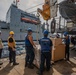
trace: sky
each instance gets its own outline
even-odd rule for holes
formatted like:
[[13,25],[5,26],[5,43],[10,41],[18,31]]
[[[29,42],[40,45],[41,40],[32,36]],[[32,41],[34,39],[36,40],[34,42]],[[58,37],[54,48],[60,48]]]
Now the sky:
[[[0,20],[4,21],[3,20],[5,21],[6,19],[6,14],[11,4],[11,2],[12,4],[14,0],[0,0]],[[26,9],[27,9],[38,4],[44,3],[44,0],[20,0],[19,4],[18,2],[18,7],[23,10],[26,11]],[[37,9],[37,8],[38,7],[34,8],[31,10],[27,10],[27,12],[29,12],[33,11]],[[37,6],[40,7],[41,9],[41,6]]]
[[[36,8],[41,8],[42,10],[42,5],[39,6],[29,10],[25,10],[31,7],[39,4],[44,3],[45,0],[18,0],[21,2],[18,3],[18,7],[23,10],[29,12],[36,11],[38,9]],[[2,21],[6,21],[6,14],[10,6],[13,2],[15,0],[0,0],[0,20]],[[61,2],[63,0],[58,0],[58,2]],[[36,15],[36,12],[35,13]]]

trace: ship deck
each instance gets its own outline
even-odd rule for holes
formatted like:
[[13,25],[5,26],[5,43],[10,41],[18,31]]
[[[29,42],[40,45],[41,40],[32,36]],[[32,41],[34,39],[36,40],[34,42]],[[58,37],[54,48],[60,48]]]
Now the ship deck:
[[[17,62],[19,62],[19,65],[17,66],[11,66],[13,65],[8,63],[8,61],[9,63],[8,58],[1,59],[3,60],[3,64],[0,69],[0,75],[37,75],[36,72],[38,69],[36,67],[33,69],[29,69],[27,66],[26,68],[24,67],[25,61],[25,54],[18,56],[17,57]],[[70,57],[70,61],[60,60],[62,61],[55,62],[53,66],[52,67],[49,72],[45,71],[44,74],[45,75],[76,75],[76,51],[75,50],[71,50],[73,51],[70,51],[71,56]]]

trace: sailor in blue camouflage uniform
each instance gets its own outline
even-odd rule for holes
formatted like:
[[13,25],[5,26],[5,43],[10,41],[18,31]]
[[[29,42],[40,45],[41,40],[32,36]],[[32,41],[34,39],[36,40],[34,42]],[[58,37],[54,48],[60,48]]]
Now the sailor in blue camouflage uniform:
[[64,32],[65,40],[65,56],[66,60],[70,61],[69,60],[69,56],[70,54],[69,50],[70,46],[70,39],[68,33],[69,32]]
[[39,75],[43,75],[44,65],[46,59],[46,70],[49,71],[50,70],[51,62],[50,64],[51,60],[51,56],[52,48],[52,43],[51,39],[48,38],[48,33],[50,33],[46,30],[45,29],[43,35],[44,33],[44,37],[43,38],[39,40],[39,43],[41,47],[41,58],[40,62],[41,60],[40,67],[40,68],[38,72],[36,73]]

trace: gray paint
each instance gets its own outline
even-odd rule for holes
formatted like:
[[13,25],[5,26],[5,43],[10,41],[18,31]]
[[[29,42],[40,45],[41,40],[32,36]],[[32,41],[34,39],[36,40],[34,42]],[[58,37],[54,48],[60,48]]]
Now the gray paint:
[[[27,31],[26,31],[29,27],[32,28],[33,32],[34,30],[33,36],[34,40],[36,40],[40,38],[41,37],[42,37],[41,31],[42,32],[41,28],[41,24],[37,25],[29,23],[21,22],[21,15],[22,13],[25,14],[25,17],[30,17],[28,18],[34,19],[38,19],[35,15],[31,14],[30,14],[19,9],[14,5],[12,4],[9,9],[6,15],[6,25],[3,27],[7,26],[6,27],[10,28],[8,29],[3,30],[2,28],[2,36],[3,40],[6,40],[9,35],[9,31],[11,31],[11,30],[15,32],[15,35],[14,36],[16,40],[24,40],[25,38],[26,33],[27,35]],[[38,34],[34,32],[40,32]],[[1,27],[3,25],[2,23]],[[27,15],[28,15],[29,16],[27,16]],[[9,26],[10,27],[8,27],[8,26]],[[5,35],[6,35],[6,36],[5,37]]]

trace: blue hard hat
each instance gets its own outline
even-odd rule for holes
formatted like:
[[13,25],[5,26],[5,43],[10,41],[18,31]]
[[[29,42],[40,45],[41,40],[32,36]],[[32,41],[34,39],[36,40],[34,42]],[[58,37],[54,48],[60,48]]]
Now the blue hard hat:
[[30,28],[28,28],[28,32],[32,32],[32,29]]
[[45,29],[43,33],[47,35],[48,35],[49,32],[46,30]]
[[64,32],[64,36],[67,36],[68,34],[68,32]]

